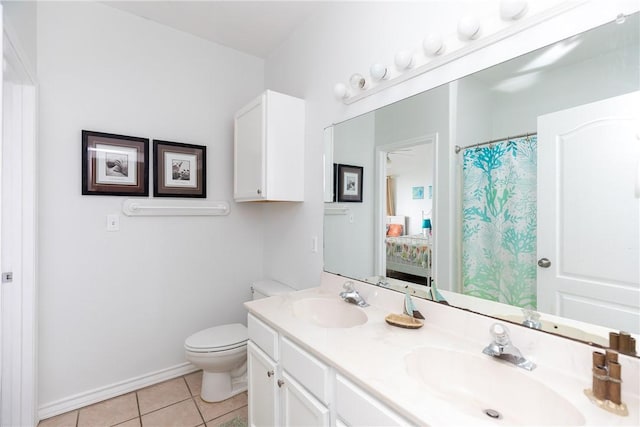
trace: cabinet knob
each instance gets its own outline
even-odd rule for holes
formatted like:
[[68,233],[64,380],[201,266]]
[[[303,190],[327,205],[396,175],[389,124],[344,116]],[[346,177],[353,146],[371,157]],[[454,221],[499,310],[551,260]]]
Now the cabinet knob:
[[272,370],[271,370],[267,372],[267,376],[270,378],[274,375],[274,371]]
[[283,380],[279,379],[277,382],[279,388],[280,388],[286,383]]
[[261,189],[257,189],[257,193],[259,196],[262,192]]

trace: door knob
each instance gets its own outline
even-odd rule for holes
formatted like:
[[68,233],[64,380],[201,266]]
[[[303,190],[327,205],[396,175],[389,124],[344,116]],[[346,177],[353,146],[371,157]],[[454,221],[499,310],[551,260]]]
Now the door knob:
[[537,263],[539,267],[545,268],[549,268],[551,266],[551,262],[549,259],[545,258],[540,258]]
[[278,387],[280,388],[285,384],[283,380],[279,379],[277,382]]
[[271,370],[267,372],[267,376],[270,378],[274,375],[274,371],[272,370]]

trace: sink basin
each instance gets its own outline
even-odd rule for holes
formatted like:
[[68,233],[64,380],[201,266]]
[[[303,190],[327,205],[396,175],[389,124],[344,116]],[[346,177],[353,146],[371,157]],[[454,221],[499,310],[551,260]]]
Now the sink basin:
[[[436,395],[456,406],[459,410],[486,422],[494,420],[497,425],[552,425],[575,426],[584,425],[585,420],[582,414],[567,400],[552,389],[533,378],[528,372],[483,355],[478,350],[478,355],[430,347],[424,347],[414,350],[405,357],[408,374],[419,379]],[[500,413],[500,419],[495,419],[486,413],[487,409]]]
[[321,298],[306,298],[293,302],[293,314],[300,319],[310,322],[318,326],[326,328],[347,328],[363,324],[368,320],[366,313],[361,308],[337,299]]

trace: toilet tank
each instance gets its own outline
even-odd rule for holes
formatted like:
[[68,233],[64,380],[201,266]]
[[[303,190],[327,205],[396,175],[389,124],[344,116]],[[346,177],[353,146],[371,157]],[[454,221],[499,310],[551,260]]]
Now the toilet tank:
[[296,290],[280,282],[273,280],[258,280],[260,281],[253,282],[251,287],[252,293],[252,299],[255,300],[272,296],[278,295],[295,291]]

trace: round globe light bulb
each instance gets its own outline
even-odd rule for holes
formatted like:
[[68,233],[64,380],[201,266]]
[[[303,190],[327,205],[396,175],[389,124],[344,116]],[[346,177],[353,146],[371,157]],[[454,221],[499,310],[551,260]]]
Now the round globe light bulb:
[[395,66],[400,70],[410,69],[413,65],[413,52],[406,50],[400,50],[395,56]]
[[477,18],[471,15],[467,15],[462,17],[458,22],[457,30],[459,35],[464,39],[470,40],[474,39],[478,37],[480,32],[480,24]]
[[363,90],[367,88],[368,87],[368,83],[364,77],[360,74],[356,73],[349,78],[350,86],[354,89],[359,90]]
[[370,66],[370,75],[371,75],[373,79],[378,81],[380,80],[387,79],[388,77],[388,72],[387,68],[383,64],[377,63],[374,64]]
[[337,83],[334,87],[334,95],[339,99],[344,99],[348,97],[349,93],[348,89],[346,85],[342,83]]
[[426,36],[423,41],[423,48],[426,54],[433,56],[442,54],[444,51],[444,44],[441,36],[435,33],[431,33]]
[[500,14],[503,20],[516,20],[522,18],[526,14],[528,6],[528,2],[525,0],[501,0],[500,5]]

